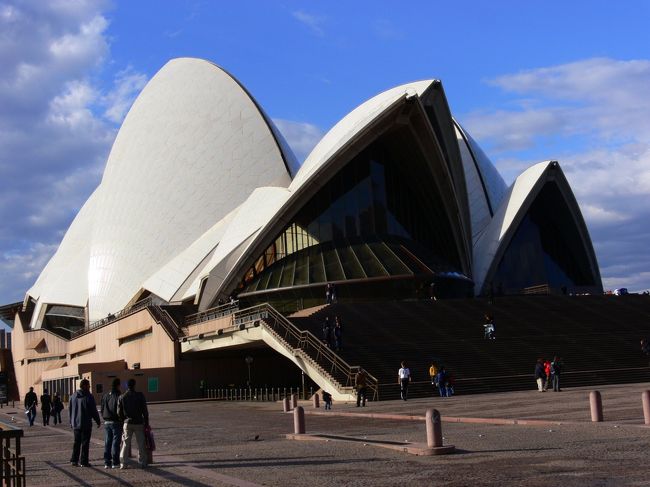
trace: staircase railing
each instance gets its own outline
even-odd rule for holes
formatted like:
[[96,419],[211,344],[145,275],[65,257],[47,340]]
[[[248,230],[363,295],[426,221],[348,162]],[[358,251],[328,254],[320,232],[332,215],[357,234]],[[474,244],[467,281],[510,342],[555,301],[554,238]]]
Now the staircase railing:
[[71,332],[71,339],[77,338],[77,337],[108,325],[114,322],[143,309],[151,305],[153,301],[151,297],[150,297],[138,302],[131,306],[123,309],[114,314],[110,314],[105,318],[93,322],[78,330]]
[[147,307],[147,308],[151,314],[154,319],[161,325],[168,335],[172,340],[177,340],[179,336],[184,335],[182,330],[168,312],[157,305],[151,305]]
[[186,316],[183,325],[185,327],[225,316],[230,315],[239,310],[239,301],[233,301],[204,311]]
[[[268,329],[288,344],[292,349],[302,351],[304,355],[310,358],[317,364],[338,383],[337,377],[343,377],[343,387],[353,387],[356,373],[360,370],[361,366],[351,366],[318,338],[309,331],[299,329],[280,313],[267,303],[259,305],[236,312],[234,318],[234,326],[244,326],[257,321],[265,323]],[[367,387],[372,393],[373,400],[378,400],[379,396],[378,380],[367,372]]]

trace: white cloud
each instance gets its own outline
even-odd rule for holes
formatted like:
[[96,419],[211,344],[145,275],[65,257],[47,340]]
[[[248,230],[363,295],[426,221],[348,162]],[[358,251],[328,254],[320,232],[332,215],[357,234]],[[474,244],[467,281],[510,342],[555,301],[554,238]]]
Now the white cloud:
[[326,19],[325,17],[321,16],[314,15],[301,10],[292,12],[292,16],[297,20],[303,24],[308,27],[311,32],[318,36],[323,36],[324,32],[323,25]]
[[144,74],[140,73],[134,72],[132,68],[128,68],[120,72],[116,76],[114,89],[104,97],[104,102],[107,107],[104,115],[110,120],[116,123],[120,123],[124,118],[135,98],[147,83],[148,79]]
[[3,277],[0,289],[0,303],[20,300],[54,250],[78,210],[99,182],[108,152],[116,132],[116,125],[124,115],[138,90],[146,81],[144,76],[128,68],[117,74],[112,85],[107,87],[100,85],[97,76],[110,60],[110,46],[107,35],[108,21],[104,13],[106,2],[87,0],[56,0],[45,2],[34,0],[11,1],[0,3],[0,161],[0,180],[4,183],[0,199],[0,272]]
[[303,122],[299,122],[281,119],[273,119],[274,123],[283,135],[294,152],[298,161],[302,163],[314,147],[324,135],[323,131],[315,125]]
[[501,76],[489,82],[515,97],[507,103],[514,108],[489,112],[484,110],[468,114],[463,120],[470,133],[483,144],[508,181],[533,163],[531,155],[540,155],[536,160],[558,159],[573,189],[591,233],[599,260],[605,287],[650,288],[650,258],[646,250],[650,235],[650,146],[650,98],[644,95],[650,85],[650,60],[623,61],[604,58],[597,58]]

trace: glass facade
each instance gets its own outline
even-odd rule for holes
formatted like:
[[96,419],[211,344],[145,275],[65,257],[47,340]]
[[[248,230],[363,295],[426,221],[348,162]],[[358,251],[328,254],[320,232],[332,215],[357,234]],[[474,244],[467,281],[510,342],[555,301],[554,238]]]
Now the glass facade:
[[461,264],[446,208],[439,195],[427,162],[420,152],[415,138],[407,128],[398,128],[380,138],[360,153],[327,182],[294,217],[292,222],[272,242],[246,273],[240,288],[240,295],[253,292],[336,281],[413,276],[438,272],[460,272]]
[[585,248],[570,211],[557,185],[553,182],[547,182],[517,230],[499,264],[492,282],[495,287],[506,292],[518,292],[528,287],[547,284],[550,288],[569,288],[596,286],[596,280],[591,270],[587,256],[588,252]]

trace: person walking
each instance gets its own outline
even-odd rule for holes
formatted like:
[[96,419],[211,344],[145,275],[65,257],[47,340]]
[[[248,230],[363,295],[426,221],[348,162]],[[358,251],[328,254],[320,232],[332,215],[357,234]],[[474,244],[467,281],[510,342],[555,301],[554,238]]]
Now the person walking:
[[364,369],[360,368],[355,377],[355,388],[357,392],[356,403],[356,407],[361,407],[359,406],[366,407],[367,388],[367,374]]
[[29,387],[29,391],[25,396],[24,401],[24,405],[28,420],[30,426],[33,426],[36,415],[36,410],[38,403],[38,399],[33,387]]
[[331,337],[331,328],[330,324],[329,317],[325,317],[325,320],[322,327],[322,339],[324,344],[328,347],[330,347]]
[[90,467],[89,458],[89,454],[90,440],[92,432],[92,421],[94,420],[99,428],[101,424],[95,401],[93,396],[90,392],[90,383],[86,378],[80,381],[80,389],[73,394],[70,399],[70,423],[74,433],[74,439],[72,455],[70,461],[72,466]]
[[44,389],[44,393],[40,397],[42,416],[43,422],[43,426],[48,426],[49,424],[52,403],[50,394],[48,393],[48,389]]
[[55,391],[52,403],[52,413],[53,417],[54,425],[57,425],[57,423],[62,424],[61,411],[65,408],[61,400],[59,393]]
[[121,469],[127,468],[127,464],[128,454],[131,450],[131,443],[134,435],[138,445],[138,460],[142,468],[148,467],[147,456],[145,449],[145,442],[144,429],[149,426],[149,415],[146,400],[143,394],[135,390],[136,380],[130,378],[127,384],[128,388],[126,392],[119,397],[118,404],[118,416],[124,423],[123,428],[122,443],[120,454]]
[[398,372],[398,384],[400,385],[400,389],[401,399],[405,401],[407,400],[408,387],[409,385],[411,375],[410,370],[407,366],[406,361],[401,361],[401,367]]
[[123,426],[118,414],[118,402],[121,394],[119,378],[113,378],[111,390],[102,397],[101,406],[101,414],[104,421],[105,438],[104,449],[104,469],[120,467],[120,448]]

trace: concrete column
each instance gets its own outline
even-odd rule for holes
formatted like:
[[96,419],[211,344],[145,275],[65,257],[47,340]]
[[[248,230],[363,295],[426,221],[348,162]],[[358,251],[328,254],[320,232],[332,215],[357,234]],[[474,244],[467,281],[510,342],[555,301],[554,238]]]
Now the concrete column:
[[441,419],[440,413],[435,409],[429,408],[426,412],[425,420],[426,424],[427,440],[427,444],[429,448],[435,448],[443,446],[442,434]]
[[319,396],[318,394],[314,394],[312,397],[313,401],[313,407],[315,408],[319,408],[320,406]]
[[294,434],[305,434],[305,425],[304,410],[302,406],[297,406],[294,410]]
[[289,398],[285,396],[283,399],[283,411],[286,412],[284,413],[289,412]]
[[601,395],[599,391],[590,391],[590,404],[591,416],[592,422],[603,422],[603,412]]
[[644,417],[644,422],[646,425],[650,425],[650,390],[647,390],[642,393],[642,401]]

